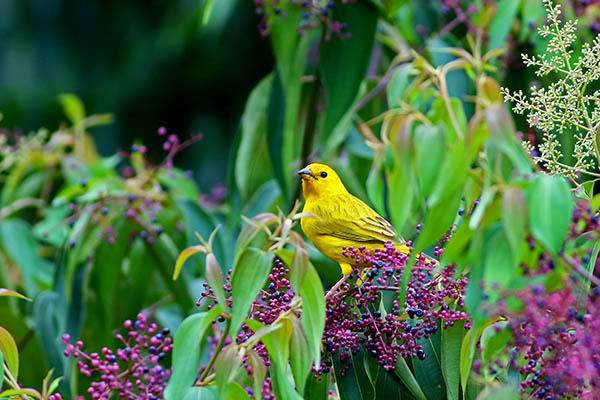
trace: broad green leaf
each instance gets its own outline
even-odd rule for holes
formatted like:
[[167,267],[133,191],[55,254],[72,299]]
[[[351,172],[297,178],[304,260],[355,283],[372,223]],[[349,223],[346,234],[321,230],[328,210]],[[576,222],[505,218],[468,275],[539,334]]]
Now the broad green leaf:
[[85,118],[85,109],[83,103],[76,95],[69,93],[59,94],[58,99],[63,108],[64,113],[69,119],[72,125],[76,125],[80,122]]
[[1,368],[0,375],[0,390],[2,389],[4,378],[4,359],[2,351],[2,349],[0,349],[0,370]]
[[306,380],[310,373],[313,363],[311,349],[300,321],[298,318],[293,315],[290,317],[293,329],[290,342],[290,362],[297,390],[300,394],[304,392]]
[[572,196],[566,179],[559,176],[538,175],[533,181],[527,193],[530,229],[534,237],[538,240],[550,251],[554,254],[558,253],[562,246],[567,235],[572,216],[572,212],[574,207],[574,201]]
[[500,1],[496,9],[496,13],[489,29],[489,38],[488,48],[491,49],[502,47],[513,23],[518,9],[521,2],[521,0],[500,0]]
[[164,394],[166,400],[177,400],[182,399],[188,388],[192,386],[197,377],[197,369],[200,362],[200,346],[204,335],[214,319],[224,311],[221,305],[215,305],[210,311],[191,315],[184,320],[178,329],[174,339],[172,359],[173,371],[168,383],[165,389]]
[[421,232],[415,245],[416,251],[421,251],[439,240],[448,230],[457,216],[462,195],[462,187],[454,191],[449,193],[445,198],[427,211]]
[[334,370],[338,392],[340,396],[340,400],[370,400],[375,398],[375,391],[365,371],[363,360],[365,355],[362,349],[356,354],[352,354],[350,357],[351,362],[344,376],[341,375],[341,371],[346,364],[341,363],[337,354],[334,358]]
[[373,166],[370,171],[366,183],[366,187],[369,199],[375,210],[381,215],[385,215],[384,198],[384,184],[382,176],[382,171]]
[[294,253],[294,257],[289,267],[289,278],[293,289],[295,293],[300,293],[305,278],[309,268],[310,268],[310,262],[308,254],[306,250],[299,246],[297,246]]
[[18,349],[13,337],[7,330],[0,326],[0,350],[2,353],[7,366],[14,378],[18,380],[19,368],[19,354]]
[[439,331],[428,339],[421,339],[417,342],[422,345],[426,356],[423,361],[413,357],[412,360],[415,376],[424,393],[431,399],[441,399],[445,397],[447,391],[441,367],[441,357],[439,345],[441,333]]
[[325,307],[324,292],[322,284],[318,274],[313,266],[309,264],[300,292],[302,300],[302,325],[308,341],[313,360],[315,365],[320,365],[321,345],[321,340],[325,324]]
[[232,297],[232,311],[231,328],[232,336],[235,337],[242,323],[246,317],[252,303],[263,286],[272,267],[272,262],[274,257],[273,253],[267,252],[263,252],[254,248],[247,248],[239,259],[234,268],[231,279]]
[[31,302],[32,300],[29,298],[17,292],[3,288],[0,288],[0,297],[5,296],[17,297]]
[[440,172],[440,168],[444,158],[446,150],[445,145],[445,134],[442,124],[434,126],[421,125],[417,126],[414,133],[415,155],[415,171],[420,185],[419,190],[421,198],[425,198],[431,193],[437,177]]
[[242,229],[237,238],[234,253],[235,251],[234,265],[238,263],[240,257],[257,235],[271,224],[277,222],[278,218],[275,214],[269,213],[262,213],[253,217]]
[[275,179],[270,179],[259,187],[254,193],[246,205],[243,210],[247,217],[253,217],[271,207],[274,203],[281,195],[281,189],[280,187]]
[[496,104],[489,107],[486,111],[486,119],[489,130],[489,140],[488,144],[495,146],[506,155],[517,169],[520,174],[530,173],[532,169],[530,161],[525,152],[522,146],[517,139],[515,126],[511,116],[504,106],[500,104]]
[[378,14],[374,7],[365,2],[358,2],[354,4],[337,4],[333,12],[333,18],[346,24],[347,30],[352,35],[348,38],[342,38],[334,34],[323,46],[319,63],[319,69],[322,75],[326,101],[325,115],[322,129],[325,135],[329,135],[351,106],[355,99],[368,67],[375,36]]
[[500,386],[487,387],[481,392],[477,398],[479,400],[517,400],[521,398],[517,385],[507,383]]
[[395,371],[398,376],[402,382],[408,389],[413,396],[418,400],[427,400],[427,399],[415,377],[406,362],[404,358],[399,357],[395,367]]
[[231,343],[219,352],[218,356],[215,362],[215,382],[218,389],[219,397],[223,399],[228,397],[230,395],[230,391],[233,385],[231,385],[235,377],[241,368],[241,364],[244,356],[244,351],[241,347],[234,343]]
[[465,333],[464,325],[464,321],[458,321],[452,326],[446,329],[442,330],[441,357],[442,370],[446,384],[446,393],[447,399],[455,400],[459,400],[460,366],[460,356],[462,340]]
[[312,400],[328,400],[329,382],[329,374],[324,374],[315,379],[310,373],[306,382],[304,393],[304,398]]
[[239,383],[235,382],[233,382],[230,386],[229,393],[227,399],[228,400],[246,400],[244,399],[250,400],[250,396],[249,395],[246,391]]

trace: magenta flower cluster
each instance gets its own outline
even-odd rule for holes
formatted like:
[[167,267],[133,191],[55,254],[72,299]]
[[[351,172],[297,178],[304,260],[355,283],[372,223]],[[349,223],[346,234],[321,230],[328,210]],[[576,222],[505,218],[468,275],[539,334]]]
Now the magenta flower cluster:
[[116,338],[122,345],[114,351],[104,346],[100,353],[88,353],[83,350],[84,342],[78,341],[73,345],[68,334],[63,335],[62,340],[66,347],[64,354],[78,359],[77,364],[80,373],[88,377],[97,379],[92,381],[87,391],[91,399],[106,400],[116,398],[131,400],[157,400],[161,398],[172,371],[163,367],[159,364],[173,348],[171,336],[168,329],[160,330],[155,323],[150,323],[144,314],[138,314],[136,321],[126,320],[123,325],[128,331],[126,336],[117,333]]
[[[455,267],[451,265],[443,268],[438,273],[434,272],[436,264],[432,259],[422,254],[416,258],[406,290],[406,301],[401,305],[398,300],[402,277],[413,255],[396,250],[392,243],[388,242],[382,249],[377,249],[372,254],[363,247],[344,249],[347,256],[357,263],[362,260],[368,262],[373,267],[366,273],[354,267],[354,275],[365,282],[355,287],[345,283],[327,302],[326,327],[323,339],[326,351],[324,358],[336,355],[348,366],[351,362],[351,355],[357,354],[362,346],[386,370],[394,369],[398,357],[415,357],[422,360],[427,356],[418,341],[436,333],[440,327],[446,328],[453,325],[456,321],[465,321],[465,327],[470,329],[470,319],[464,311],[463,295],[467,284],[467,278],[461,277],[455,278]],[[393,293],[392,308],[383,312],[378,304],[385,291]],[[329,364],[323,363],[316,373],[329,371]],[[436,248],[436,253],[441,255],[441,248]]]
[[600,392],[600,338],[597,334],[600,330],[600,291],[596,290],[590,298],[583,300],[566,284],[566,288],[546,294],[543,287],[536,286],[527,291],[521,291],[515,295],[524,305],[522,310],[509,316],[508,328],[513,334],[512,344],[527,362],[519,369],[524,378],[521,384],[522,390],[537,398],[548,400],[571,398],[578,398]]

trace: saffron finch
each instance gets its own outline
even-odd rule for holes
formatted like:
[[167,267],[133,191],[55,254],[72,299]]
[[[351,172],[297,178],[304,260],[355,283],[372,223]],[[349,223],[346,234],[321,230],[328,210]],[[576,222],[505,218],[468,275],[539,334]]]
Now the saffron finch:
[[344,249],[351,247],[358,249],[364,246],[364,250],[373,253],[376,248],[383,249],[385,243],[391,241],[398,250],[408,255],[409,249],[390,223],[362,201],[348,192],[338,175],[332,168],[323,164],[313,163],[297,172],[302,177],[302,185],[305,202],[303,212],[308,214],[301,219],[301,226],[303,231],[308,238],[321,253],[339,264],[344,277],[352,272],[351,264],[354,260],[344,255]]

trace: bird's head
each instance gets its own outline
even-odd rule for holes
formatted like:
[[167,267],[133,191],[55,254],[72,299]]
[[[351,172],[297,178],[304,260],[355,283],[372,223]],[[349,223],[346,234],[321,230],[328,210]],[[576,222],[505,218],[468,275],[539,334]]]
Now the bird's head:
[[317,163],[313,163],[297,172],[302,178],[303,193],[306,200],[319,197],[325,195],[330,195],[348,193],[337,173],[330,167],[326,165]]

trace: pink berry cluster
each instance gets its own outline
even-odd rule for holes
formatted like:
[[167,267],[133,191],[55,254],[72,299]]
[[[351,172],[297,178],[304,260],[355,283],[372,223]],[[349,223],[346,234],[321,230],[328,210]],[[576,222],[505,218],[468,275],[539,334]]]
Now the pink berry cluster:
[[[419,340],[435,334],[440,327],[446,328],[453,325],[456,321],[466,321],[465,328],[470,328],[469,316],[462,310],[464,306],[463,297],[467,282],[465,277],[455,277],[455,267],[450,265],[434,273],[436,263],[423,254],[418,256],[412,269],[406,292],[405,302],[401,305],[398,300],[402,276],[412,256],[395,249],[393,243],[387,242],[382,249],[377,249],[372,253],[363,247],[344,249],[344,254],[356,263],[363,262],[370,264],[370,269],[359,270],[355,266],[353,274],[363,284],[353,287],[349,284],[345,284],[327,301],[326,324],[323,340],[326,351],[324,356],[325,360],[336,354],[347,367],[351,364],[351,355],[359,353],[361,346],[386,370],[393,369],[398,358],[411,356],[423,360],[426,356]],[[385,292],[392,294],[391,307],[383,312],[378,305]],[[328,372],[331,362],[325,361],[315,372]]]
[[262,35],[267,35],[270,25],[269,21],[271,17],[278,18],[280,17],[285,18],[284,7],[285,3],[290,3],[294,6],[302,9],[302,19],[297,28],[299,33],[302,34],[306,31],[322,26],[327,29],[326,40],[330,39],[332,34],[344,38],[348,38],[352,35],[348,31],[345,23],[332,18],[333,10],[340,4],[355,3],[357,0],[334,0],[324,1],[302,0],[254,0],[257,14],[262,16],[261,20],[258,27]]
[[565,283],[565,288],[547,293],[543,286],[534,286],[515,295],[523,304],[523,310],[508,314],[509,321],[507,328],[512,332],[512,344],[525,361],[525,365],[512,367],[518,368],[523,377],[521,389],[532,397],[547,400],[581,398],[600,391],[600,338],[597,333],[600,329],[600,289],[595,289],[590,297],[583,299],[576,294],[573,282]]
[[83,341],[78,341],[72,345],[70,335],[64,333],[62,340],[66,347],[64,354],[78,359],[77,364],[80,373],[88,377],[93,377],[96,373],[99,379],[91,382],[87,392],[91,398],[105,400],[116,398],[131,400],[156,400],[161,399],[165,387],[171,374],[171,370],[163,367],[159,364],[173,348],[171,335],[168,329],[160,330],[155,323],[150,323],[144,314],[138,314],[136,321],[126,320],[123,325],[128,331],[126,335],[116,334],[116,339],[121,343],[121,347],[114,351],[106,347],[102,348],[100,353],[88,353],[83,350]]

